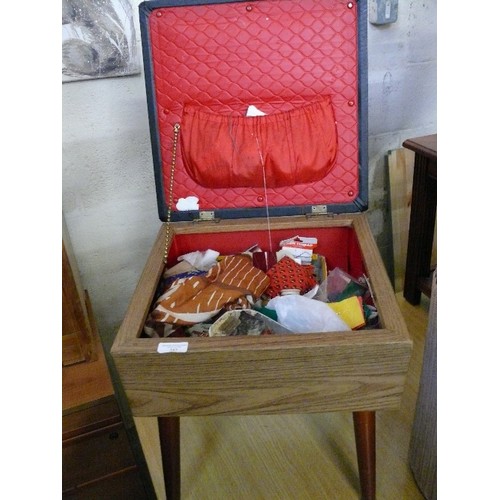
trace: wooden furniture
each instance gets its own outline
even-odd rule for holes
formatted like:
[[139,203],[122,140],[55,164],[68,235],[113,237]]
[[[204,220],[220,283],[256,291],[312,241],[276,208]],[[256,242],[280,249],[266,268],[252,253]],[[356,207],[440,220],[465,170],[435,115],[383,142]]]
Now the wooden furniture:
[[[179,417],[194,415],[247,415],[352,411],[354,416],[361,487],[364,499],[375,499],[375,410],[397,408],[400,402],[412,347],[411,342],[365,214],[307,217],[283,217],[269,221],[273,240],[279,241],[286,235],[307,230],[309,236],[317,236],[330,258],[332,252],[340,252],[349,261],[362,265],[370,279],[382,327],[371,331],[312,334],[227,337],[182,339],[188,341],[188,351],[183,353],[158,354],[158,345],[175,343],[177,339],[141,338],[143,326],[164,267],[166,223],[161,228],[111,351],[134,417],[158,417],[167,496],[174,499],[180,496]],[[237,245],[248,240],[267,241],[267,219],[225,220],[200,224],[174,223],[169,257],[174,261],[179,254],[194,251],[201,240],[210,248],[222,240]]]
[[[352,416],[348,411],[335,413],[266,415],[249,416],[180,418],[182,470],[182,498],[251,499],[360,499]],[[420,377],[428,319],[429,299],[424,295],[419,306],[413,306],[404,299],[402,290],[395,296],[414,344],[400,410],[376,412],[377,464],[377,499],[399,499],[424,500],[409,465],[408,453]],[[157,419],[153,417],[136,417],[135,420],[158,500],[166,498],[162,468]]]
[[393,254],[394,276],[394,289],[396,294],[403,291],[406,266],[406,258],[408,247],[408,232],[410,216],[413,176],[414,160],[415,152],[403,147],[388,151],[389,182],[390,186],[390,206],[392,226]]
[[[375,498],[375,411],[398,408],[405,381],[412,345],[366,217],[368,178],[366,54],[366,1],[258,1],[250,5],[239,2],[178,2],[174,5],[162,1],[142,3],[140,11],[148,103],[160,218],[169,223],[163,224],[111,350],[134,417],[158,417],[168,500],[180,497],[179,420],[182,416],[223,415],[265,415],[343,411],[353,412],[362,492],[365,498]],[[325,256],[329,270],[338,267],[358,278],[364,274],[369,278],[380,320],[380,328],[367,331],[182,339],[188,350],[180,351],[179,339],[149,338],[141,334],[166,262],[171,267],[182,254],[212,248],[224,255],[238,253],[254,245],[271,252],[278,250],[280,241],[298,234],[318,238],[317,254]],[[188,158],[198,156],[188,143],[197,138],[211,142],[202,152],[230,151],[230,157],[217,159],[213,165],[230,165],[226,176],[203,160],[195,169]],[[242,115],[254,101],[270,107],[265,115],[249,121]],[[221,138],[207,139],[203,134],[214,118],[221,123]],[[282,165],[270,168],[279,146],[289,145]],[[191,106],[200,119],[196,135],[186,122]],[[313,137],[325,146],[327,162],[317,160]],[[243,124],[248,133],[241,144],[234,133]],[[249,168],[237,166],[244,157],[252,158]],[[308,132],[299,138],[298,116]],[[317,177],[313,172],[321,162],[326,169]],[[313,158],[302,168],[297,168],[311,151]],[[273,132],[262,132],[272,125],[281,130]],[[197,202],[184,211],[188,198]],[[229,53],[227,48],[228,26],[231,30]],[[208,183],[202,169],[210,172]]]
[[85,294],[80,279],[67,229],[63,217],[62,263],[62,363],[64,367],[77,363],[95,360],[96,356],[94,341],[90,321],[85,303]]
[[63,356],[62,381],[62,498],[82,499],[101,498],[120,500],[124,498],[143,499],[146,494],[119,409],[107,364],[86,291],[79,292],[77,267],[71,264],[66,249],[70,244],[66,234],[66,240],[63,244],[62,278],[63,284]]
[[436,215],[437,189],[437,134],[409,139],[403,142],[403,146],[415,152],[415,157],[413,181],[410,220],[404,289],[404,298],[414,305],[419,303],[422,291],[430,298],[431,287],[430,267]]
[[62,462],[62,486],[63,498],[87,499],[92,498],[121,499],[126,498],[143,499],[147,498],[136,462],[129,443],[127,434],[114,393],[102,348],[98,342],[97,347],[97,361],[82,363],[63,368]]
[[417,484],[427,500],[435,500],[437,496],[437,271],[434,271],[429,314],[423,357],[422,370],[409,450],[409,462]]

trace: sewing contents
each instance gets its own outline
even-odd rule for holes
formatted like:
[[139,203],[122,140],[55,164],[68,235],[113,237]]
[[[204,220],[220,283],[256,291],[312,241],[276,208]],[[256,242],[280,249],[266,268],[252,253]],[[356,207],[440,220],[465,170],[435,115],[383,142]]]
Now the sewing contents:
[[338,332],[374,328],[378,327],[378,318],[367,276],[355,278],[342,269],[335,267],[328,271],[325,257],[313,252],[317,245],[317,239],[295,236],[280,243],[280,249],[275,252],[264,251],[256,245],[231,255],[222,255],[214,249],[201,250],[180,256],[176,264],[165,269],[157,289],[156,297],[144,327],[144,335],[150,337],[204,337],[283,334],[322,332]]

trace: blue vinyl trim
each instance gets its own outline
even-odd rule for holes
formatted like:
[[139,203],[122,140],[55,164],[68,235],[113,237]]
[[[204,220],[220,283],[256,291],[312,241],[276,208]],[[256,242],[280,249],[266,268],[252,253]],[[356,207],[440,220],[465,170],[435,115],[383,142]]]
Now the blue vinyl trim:
[[[212,4],[233,3],[249,1],[249,0],[189,0],[151,0],[140,3],[139,7],[141,10],[141,5],[146,4],[143,8],[149,10],[150,13],[157,8],[176,7],[203,5]],[[251,2],[256,0],[250,0]]]
[[366,0],[358,0],[358,119],[359,141],[359,193],[358,199],[354,203],[360,207],[360,211],[365,211],[368,207],[369,192],[368,185],[368,64],[367,41],[367,4]]
[[[208,211],[214,213],[214,219],[221,219],[258,218],[256,217],[266,218],[269,213],[269,217],[312,215],[311,205],[304,205],[302,206],[270,207],[267,211],[265,207],[260,207],[236,209],[217,209]],[[329,214],[341,214],[345,213],[360,212],[359,208],[352,210],[352,204],[333,204],[327,206]],[[199,219],[199,211],[184,211],[182,212],[176,212],[172,214],[172,221],[194,221]]]
[[155,7],[158,2],[145,1],[139,4],[139,17],[143,57],[145,82],[148,111],[150,134],[156,191],[157,203],[160,220],[165,221],[167,216],[166,209],[166,203],[164,197],[164,189],[162,171],[162,163],[160,141],[158,129],[158,123],[154,75],[150,40],[149,35],[149,17]]

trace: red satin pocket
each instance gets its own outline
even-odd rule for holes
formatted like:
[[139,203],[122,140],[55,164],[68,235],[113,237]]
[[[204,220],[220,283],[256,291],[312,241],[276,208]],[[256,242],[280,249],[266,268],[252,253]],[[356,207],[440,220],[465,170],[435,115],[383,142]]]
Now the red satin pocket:
[[181,125],[181,145],[183,162],[188,173],[199,185],[209,188],[265,187],[277,188],[318,181],[325,177],[334,166],[337,149],[337,132],[333,107],[330,97],[325,97],[295,109],[263,116],[250,117],[225,115],[209,112],[192,105],[185,105]]

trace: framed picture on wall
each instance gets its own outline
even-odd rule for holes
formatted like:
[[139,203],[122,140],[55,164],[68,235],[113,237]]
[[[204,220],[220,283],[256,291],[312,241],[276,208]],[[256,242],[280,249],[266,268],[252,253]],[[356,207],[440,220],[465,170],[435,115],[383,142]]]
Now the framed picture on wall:
[[62,0],[62,74],[63,82],[101,78],[123,76],[139,73],[140,69],[137,40],[132,7],[130,0]]

